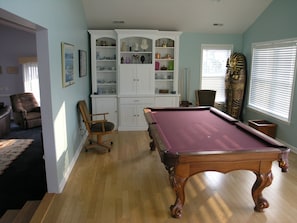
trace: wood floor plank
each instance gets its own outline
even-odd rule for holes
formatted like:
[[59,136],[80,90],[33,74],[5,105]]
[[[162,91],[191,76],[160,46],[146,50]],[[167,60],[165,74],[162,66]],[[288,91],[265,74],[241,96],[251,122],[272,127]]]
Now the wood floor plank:
[[8,223],[13,222],[13,221],[16,217],[20,211],[19,209],[10,209],[9,211],[8,209],[0,219],[0,223]]
[[38,223],[43,222],[43,219],[51,205],[54,199],[55,194],[51,193],[46,193],[40,203],[40,204],[32,217],[32,220],[31,218],[30,223]]
[[275,161],[273,168],[274,179],[271,186],[263,190],[263,196],[268,199],[271,206],[262,213],[253,212],[254,205],[251,194],[251,189],[256,177],[251,171],[235,171],[225,174],[210,171],[195,175],[188,180],[185,191],[186,197],[182,219],[175,219],[170,216],[169,206],[175,202],[175,195],[169,183],[168,174],[160,160],[158,153],[149,149],[149,138],[146,132],[118,132],[114,137],[112,151],[104,154],[95,150],[87,152],[82,151],[62,194],[56,195],[44,221],[46,223],[58,222],[65,223],[95,222],[122,223],[150,223],[154,222],[175,223],[193,222],[198,223],[249,223],[253,222],[262,223],[296,222],[297,212],[297,201],[296,197],[297,191],[297,154],[291,153],[289,158],[290,164],[289,173],[282,173]]

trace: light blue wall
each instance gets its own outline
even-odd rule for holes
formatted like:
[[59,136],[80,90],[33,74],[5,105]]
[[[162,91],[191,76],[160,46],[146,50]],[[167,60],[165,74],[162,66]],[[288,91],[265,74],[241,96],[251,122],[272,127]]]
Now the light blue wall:
[[[0,65],[2,68],[2,74],[0,74],[0,101],[5,103],[7,105],[11,105],[9,95],[16,94],[24,91],[23,76],[22,69],[22,65],[19,64],[18,59],[21,57],[30,57],[36,56],[36,42],[35,33],[31,33],[15,29],[10,27],[0,26],[0,34],[1,38],[0,45]],[[18,74],[7,74],[6,68],[10,66],[18,67]]]
[[[296,26],[297,16],[296,10],[297,10],[297,0],[274,0],[270,6],[266,10],[256,21],[244,34],[244,45],[243,52],[247,58],[247,62],[249,70],[251,65],[251,44],[255,42],[259,42],[283,39],[297,38],[297,30]],[[297,147],[297,114],[297,102],[296,91],[297,83],[295,80],[295,92],[293,100],[292,120],[290,124],[288,124],[250,109],[246,108],[244,111],[244,120],[255,119],[265,119],[273,122],[278,125],[277,130],[277,138],[278,138],[295,147]],[[296,73],[295,76],[296,79]]]
[[179,66],[180,71],[179,74],[183,73],[184,68],[188,68],[190,76],[190,81],[189,92],[190,100],[193,104],[195,102],[194,91],[200,88],[200,81],[201,49],[201,44],[232,44],[234,52],[242,52],[242,35],[238,35],[232,34],[229,35],[225,34],[217,35],[219,34],[212,34],[190,33],[182,33],[180,40],[180,52],[179,57],[180,61]]
[[[55,161],[54,165],[48,164],[54,172],[49,173],[52,178],[57,178],[56,185],[49,185],[49,192],[58,192],[60,186],[63,182],[69,168],[81,141],[82,137],[79,130],[79,116],[77,112],[76,104],[78,100],[83,99],[88,100],[90,91],[89,75],[82,78],[78,78],[78,49],[88,50],[88,36],[83,7],[80,0],[53,0],[49,1],[21,0],[16,0],[8,1],[0,0],[0,7],[9,12],[41,26],[47,30],[49,55],[38,55],[38,58],[49,57],[49,73],[49,77],[44,77],[42,72],[40,80],[48,80],[50,83],[43,83],[43,87],[40,94],[44,96],[41,100],[41,106],[44,108],[51,108],[51,111],[45,111],[50,117],[43,117],[43,121],[48,120],[43,128],[44,135],[46,146],[50,145],[50,148],[44,148],[47,150],[46,155],[53,156],[49,158]],[[75,45],[75,84],[65,88],[62,87],[61,66],[61,42],[66,42]],[[43,63],[41,60],[41,66],[47,66]],[[43,49],[43,46],[38,47]]]

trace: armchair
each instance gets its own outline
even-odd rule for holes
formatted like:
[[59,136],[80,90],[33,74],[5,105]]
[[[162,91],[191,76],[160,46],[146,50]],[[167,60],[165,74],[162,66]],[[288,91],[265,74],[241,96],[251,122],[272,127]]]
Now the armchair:
[[14,122],[20,126],[25,129],[27,128],[31,128],[41,126],[41,115],[40,108],[33,94],[31,93],[22,93],[18,94],[15,94],[10,96],[11,104],[13,113],[14,121]]
[[[104,141],[103,140],[103,136],[113,133],[114,125],[113,123],[106,120],[106,115],[109,113],[105,113],[93,114],[89,113],[86,102],[82,100],[78,102],[78,107],[80,112],[87,131],[88,133],[88,139],[89,143],[85,148],[86,151],[91,148],[102,147],[109,152],[110,152],[112,142],[110,140]],[[99,120],[95,120],[92,118],[97,116],[102,118]],[[92,140],[93,135],[97,137],[97,140],[95,141]]]

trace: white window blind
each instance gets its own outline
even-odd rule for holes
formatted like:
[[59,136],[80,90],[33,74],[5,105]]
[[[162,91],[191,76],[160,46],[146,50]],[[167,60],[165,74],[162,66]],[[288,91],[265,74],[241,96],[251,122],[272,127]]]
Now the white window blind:
[[39,105],[40,105],[40,96],[39,81],[38,66],[37,62],[29,62],[23,64],[23,72],[24,84],[24,88],[25,92],[29,92],[33,93]]
[[296,55],[296,44],[297,40],[288,40],[284,41],[280,41],[274,42],[253,44],[252,49],[252,63],[250,83],[249,99],[248,106],[259,111],[277,118],[288,122],[290,121],[291,105],[293,94],[293,86],[295,73]]
[[201,89],[205,89],[216,90],[216,97],[215,102],[225,102],[225,84],[226,66],[227,60],[231,54],[233,49],[233,45],[214,45],[202,44],[202,55],[201,78]]

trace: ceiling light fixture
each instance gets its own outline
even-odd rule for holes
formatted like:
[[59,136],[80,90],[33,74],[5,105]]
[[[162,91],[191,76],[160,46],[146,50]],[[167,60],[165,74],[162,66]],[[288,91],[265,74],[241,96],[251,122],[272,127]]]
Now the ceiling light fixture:
[[113,20],[113,24],[124,24],[126,22],[122,20],[115,20],[114,22]]
[[121,28],[119,27],[125,23],[125,21],[121,20],[115,20],[111,22],[115,25],[115,28]]
[[221,27],[225,24],[221,23],[214,23],[213,26],[220,27]]

